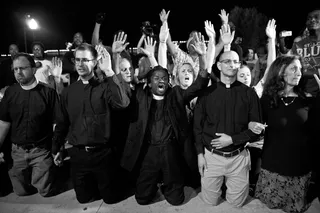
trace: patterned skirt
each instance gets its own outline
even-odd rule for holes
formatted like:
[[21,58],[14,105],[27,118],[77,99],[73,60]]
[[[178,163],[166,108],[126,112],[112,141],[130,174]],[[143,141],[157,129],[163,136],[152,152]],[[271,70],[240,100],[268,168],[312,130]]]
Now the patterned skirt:
[[259,200],[264,203],[271,209],[281,209],[286,212],[303,212],[308,209],[308,207],[312,204],[307,202],[307,193],[311,177],[311,172],[303,176],[283,176],[269,171],[264,169],[261,169],[257,183],[256,187],[255,196]]

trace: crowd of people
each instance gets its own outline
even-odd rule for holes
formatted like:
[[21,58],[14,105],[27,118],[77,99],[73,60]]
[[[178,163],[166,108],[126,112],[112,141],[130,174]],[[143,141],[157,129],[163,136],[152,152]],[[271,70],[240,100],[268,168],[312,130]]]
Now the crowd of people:
[[281,209],[286,212],[304,212],[311,204],[310,193],[314,188],[320,200],[320,163],[317,154],[320,142],[317,132],[317,122],[320,118],[320,10],[313,10],[307,15],[306,26],[308,33],[301,35],[294,40],[292,47],[288,48],[283,39],[279,43],[276,28],[276,21],[272,18],[266,25],[266,43],[254,48],[241,46],[241,36],[236,31],[225,10],[220,11],[221,24],[218,35],[211,21],[204,20],[205,35],[195,30],[191,31],[184,50],[174,43],[169,28],[169,12],[163,9],[159,15],[161,26],[158,34],[143,28],[141,39],[137,45],[139,56],[138,61],[127,49],[127,34],[123,31],[116,32],[111,46],[105,46],[99,34],[106,14],[97,14],[91,43],[86,43],[81,32],[75,33],[69,51],[62,58],[54,57],[50,60],[46,57],[44,44],[36,41],[32,45],[32,54],[20,52],[17,44],[10,44],[9,51],[11,57],[0,63],[0,167],[2,179],[0,183],[2,196],[12,191],[21,197],[38,192],[41,196],[48,197],[56,195],[60,190],[56,180],[59,175],[59,167],[63,166],[68,155],[70,163],[70,176],[78,203],[86,203],[101,199],[108,204],[116,203],[133,194],[140,205],[147,205],[153,202],[159,189],[170,205],[181,205],[185,200],[184,187],[201,188],[201,197],[204,202],[214,206],[219,204],[224,197],[231,206],[242,207],[250,194],[272,209]]

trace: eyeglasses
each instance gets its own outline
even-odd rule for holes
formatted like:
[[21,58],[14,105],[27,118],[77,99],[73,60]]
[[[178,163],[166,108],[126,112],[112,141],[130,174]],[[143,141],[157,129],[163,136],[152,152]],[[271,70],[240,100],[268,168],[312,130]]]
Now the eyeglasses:
[[220,61],[220,63],[223,63],[230,66],[233,62],[236,66],[240,66],[242,63],[239,61],[227,59],[225,60]]
[[74,61],[75,63],[80,64],[81,62],[86,63],[90,62],[91,61],[96,60],[94,59],[80,58],[75,58]]
[[14,72],[18,72],[19,70],[23,71],[29,68],[31,68],[31,66],[27,66],[23,67],[16,67],[12,69]]

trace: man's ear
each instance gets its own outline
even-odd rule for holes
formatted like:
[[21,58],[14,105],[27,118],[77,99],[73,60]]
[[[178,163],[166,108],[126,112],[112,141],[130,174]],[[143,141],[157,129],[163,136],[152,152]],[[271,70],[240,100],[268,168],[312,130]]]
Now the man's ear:
[[219,62],[217,62],[217,67],[221,72],[221,63]]
[[37,68],[36,67],[32,67],[32,72],[35,76],[35,74],[37,70]]

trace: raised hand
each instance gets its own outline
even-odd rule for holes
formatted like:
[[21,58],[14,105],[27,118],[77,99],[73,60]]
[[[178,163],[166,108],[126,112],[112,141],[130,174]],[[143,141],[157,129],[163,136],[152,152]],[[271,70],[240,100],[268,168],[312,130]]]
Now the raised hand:
[[59,77],[60,79],[62,72],[62,61],[61,59],[57,57],[53,57],[51,61],[52,63],[52,69],[50,70],[52,75],[56,77]]
[[148,36],[148,38],[147,36],[144,40],[145,47],[144,48],[140,48],[140,49],[143,53],[149,57],[153,55],[154,55],[155,49],[156,41],[153,40],[153,38]]
[[164,9],[160,12],[159,16],[162,23],[165,22],[167,22],[170,11],[166,12]]
[[194,48],[194,49],[199,55],[203,55],[206,54],[206,46],[205,42],[204,37],[200,32],[194,34],[195,43],[190,45]]
[[227,12],[223,9],[221,10],[221,14],[219,14],[220,17],[223,25],[226,24],[228,24],[228,19],[229,13],[225,13]]
[[168,23],[166,22],[164,22],[161,27],[160,30],[159,36],[159,40],[160,42],[164,42],[164,44],[167,40],[169,35]]
[[125,50],[127,46],[129,43],[128,41],[126,44],[127,35],[127,33],[126,35],[123,31],[121,32],[117,33],[119,34],[114,35],[114,38],[112,46],[112,52],[115,53],[120,53],[124,50]]
[[212,23],[210,21],[206,20],[205,23],[205,29],[206,33],[209,38],[215,38],[216,33],[215,32],[214,27]]
[[229,24],[225,24],[221,26],[220,33],[220,39],[224,44],[225,45],[231,44],[232,40],[233,41],[235,33],[235,31],[231,32],[230,26]]
[[105,73],[107,77],[113,76],[114,75],[114,71],[112,69],[111,57],[106,48],[101,45],[96,45],[96,47],[95,47],[98,53],[98,65],[101,70]]
[[266,35],[269,37],[267,38],[274,39],[276,38],[276,27],[275,22],[277,22],[273,19],[271,20],[269,20],[266,28]]

